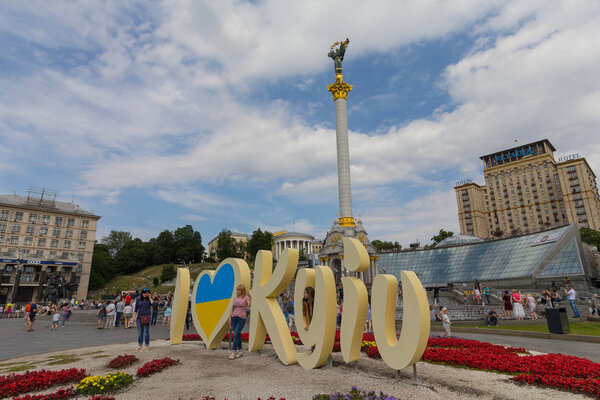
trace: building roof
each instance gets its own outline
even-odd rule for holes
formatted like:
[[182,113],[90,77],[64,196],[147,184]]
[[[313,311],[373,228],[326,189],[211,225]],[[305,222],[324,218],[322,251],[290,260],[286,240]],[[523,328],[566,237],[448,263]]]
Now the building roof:
[[453,246],[457,245],[474,243],[483,242],[483,239],[470,235],[460,234],[445,239],[440,242],[435,246],[436,248]]
[[46,210],[56,212],[60,212],[83,215],[91,217],[99,218],[101,217],[80,207],[79,205],[71,203],[59,201],[51,201],[16,195],[5,194],[0,196],[0,205],[7,205],[39,210]]
[[478,157],[483,160],[484,158],[496,155],[496,154],[508,152],[512,151],[516,149],[520,149],[524,147],[531,146],[541,143],[545,143],[549,146],[552,151],[556,151],[555,147],[554,147],[548,139],[544,139],[539,141],[520,145],[507,149],[500,151],[498,151],[485,155]]
[[315,239],[312,235],[304,233],[294,232],[288,232],[283,234],[282,234],[274,238],[275,241],[280,241],[278,240],[293,237],[304,237],[310,240],[314,240]]
[[432,249],[379,254],[378,264],[379,273],[386,273],[398,276],[402,270],[415,271],[424,284],[500,280],[537,277],[570,276],[582,275],[585,273],[580,252],[580,240],[577,226],[572,224],[567,226],[527,235],[499,240],[471,243],[447,247],[437,247]]

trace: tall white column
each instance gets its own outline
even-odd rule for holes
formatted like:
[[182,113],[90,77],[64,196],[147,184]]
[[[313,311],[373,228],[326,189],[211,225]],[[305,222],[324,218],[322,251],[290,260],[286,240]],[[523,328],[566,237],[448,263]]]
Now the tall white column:
[[342,97],[335,99],[336,139],[337,149],[338,185],[339,195],[340,217],[343,218],[353,217],[352,210],[351,187],[349,160],[349,146],[348,135],[347,112],[347,100]]

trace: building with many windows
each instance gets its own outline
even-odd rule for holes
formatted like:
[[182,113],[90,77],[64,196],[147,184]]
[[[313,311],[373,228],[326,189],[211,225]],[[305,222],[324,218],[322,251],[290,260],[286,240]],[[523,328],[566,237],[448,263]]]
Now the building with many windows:
[[588,228],[600,230],[600,201],[595,174],[585,159],[577,154],[555,160],[554,155],[555,148],[547,139],[536,142],[527,144],[480,157],[484,165],[485,186],[479,185],[470,181],[457,182],[455,188],[461,233],[476,236],[484,239],[505,237],[537,232],[573,223],[580,228]]
[[100,217],[72,203],[56,201],[56,194],[45,191],[30,190],[28,197],[13,195],[0,195],[0,304],[10,301],[19,303],[28,302],[43,293],[46,274],[51,272],[59,274],[68,283],[78,284],[76,297],[80,299],[87,296],[93,251],[98,221]]

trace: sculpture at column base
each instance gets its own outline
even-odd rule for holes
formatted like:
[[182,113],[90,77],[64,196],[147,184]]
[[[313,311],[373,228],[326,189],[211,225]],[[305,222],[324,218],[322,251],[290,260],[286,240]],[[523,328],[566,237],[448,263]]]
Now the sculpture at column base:
[[343,227],[352,227],[356,226],[355,219],[352,217],[341,217],[339,220],[339,225]]

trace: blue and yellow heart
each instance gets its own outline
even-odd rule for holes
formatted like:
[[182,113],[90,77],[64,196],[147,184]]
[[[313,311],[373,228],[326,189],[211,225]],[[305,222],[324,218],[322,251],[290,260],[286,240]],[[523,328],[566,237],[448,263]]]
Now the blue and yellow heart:
[[232,264],[223,264],[217,271],[212,282],[210,274],[205,274],[201,275],[196,290],[196,295],[194,300],[196,315],[207,338],[210,338],[217,325],[225,313],[234,294],[235,287],[235,273]]

